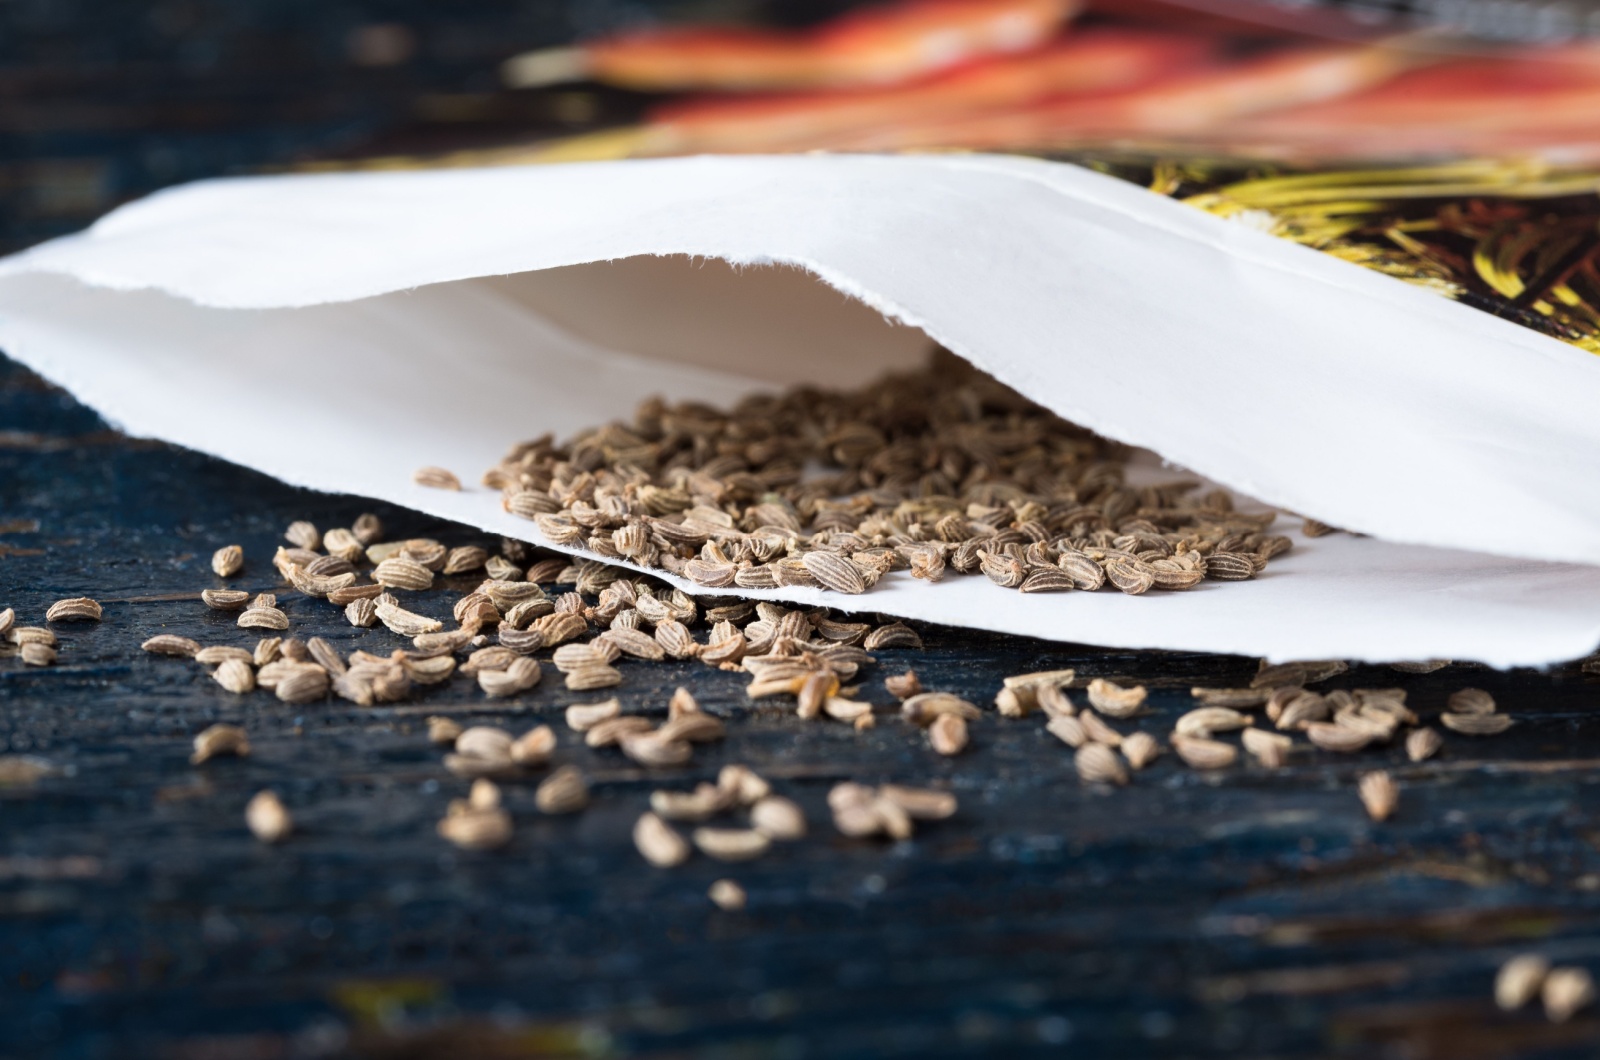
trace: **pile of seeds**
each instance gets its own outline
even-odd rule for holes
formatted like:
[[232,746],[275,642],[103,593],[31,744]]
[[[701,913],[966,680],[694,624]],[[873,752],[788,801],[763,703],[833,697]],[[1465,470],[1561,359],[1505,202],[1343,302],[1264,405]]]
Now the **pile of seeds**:
[[[1193,588],[1204,580],[1249,580],[1291,545],[1290,538],[1266,533],[1275,513],[1240,513],[1223,490],[1196,496],[1193,480],[1136,488],[1125,482],[1129,451],[1065,421],[948,354],[928,369],[841,394],[801,388],[776,396],[753,396],[726,412],[695,403],[646,402],[631,421],[590,430],[559,446],[550,436],[518,445],[482,477],[485,485],[502,490],[504,510],[532,521],[550,542],[677,575],[708,588],[814,586],[852,595],[865,592],[894,570],[927,580],[981,572],[998,585],[1028,593],[1115,588],[1129,594]],[[425,484],[450,485],[454,477],[429,467],[416,475]]]

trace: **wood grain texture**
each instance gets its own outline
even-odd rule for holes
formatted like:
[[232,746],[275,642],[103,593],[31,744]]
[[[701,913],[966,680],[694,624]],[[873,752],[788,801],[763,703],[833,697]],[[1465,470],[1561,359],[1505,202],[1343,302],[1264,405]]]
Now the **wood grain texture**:
[[[23,1056],[608,1056],[827,1057],[991,1055],[1489,1058],[1594,1056],[1600,1020],[1590,1013],[1562,1026],[1493,1009],[1493,971],[1522,949],[1600,969],[1600,680],[1572,669],[1504,674],[1455,666],[1427,676],[1358,667],[1328,687],[1401,686],[1426,718],[1465,685],[1487,689],[1518,724],[1502,738],[1448,735],[1438,758],[1412,766],[1398,745],[1357,755],[1301,754],[1276,774],[1248,765],[1200,775],[1166,753],[1114,794],[1080,786],[1069,750],[1034,718],[977,720],[966,754],[941,758],[919,730],[886,714],[865,734],[745,700],[743,678],[694,664],[621,662],[623,707],[664,716],[672,687],[685,683],[730,732],[680,770],[642,771],[614,751],[586,750],[560,719],[567,704],[603,697],[565,692],[551,667],[534,692],[492,703],[460,676],[403,704],[362,710],[340,700],[289,708],[264,693],[235,698],[191,662],[144,655],[139,642],[159,632],[248,647],[257,637],[199,601],[216,547],[237,541],[248,553],[237,587],[278,592],[295,634],[383,652],[404,643],[384,629],[353,630],[335,607],[284,587],[267,560],[290,520],[347,527],[367,501],[299,492],[214,459],[112,435],[96,417],[9,362],[0,362],[0,603],[35,624],[51,600],[87,593],[106,605],[102,623],[61,627],[61,665],[37,671],[0,659],[0,754],[43,756],[59,771],[30,785],[0,787],[0,1051]],[[1007,673],[1065,667],[1149,684],[1151,714],[1119,726],[1165,735],[1191,702],[1188,686],[1247,682],[1254,660],[1179,654],[1132,654],[930,628],[925,652],[882,651],[859,696],[890,709],[881,679],[912,664],[926,685],[988,705]],[[504,785],[517,833],[504,851],[463,854],[438,839],[433,825],[469,785],[445,772],[422,719],[436,713],[520,731],[545,721],[561,733],[554,764],[580,764],[594,785],[591,807],[567,818],[539,814],[532,780]],[[674,871],[648,867],[628,838],[654,787],[688,788],[731,761],[750,764],[807,812],[812,832],[757,861],[729,866],[698,855]],[[897,845],[840,838],[826,818],[826,789],[841,779],[938,785],[959,795],[960,812]],[[294,836],[270,849],[249,837],[243,806],[262,787],[276,788],[297,821]],[[188,765],[191,736],[217,721],[247,727],[252,757]],[[1403,789],[1390,822],[1369,821],[1355,792],[1358,775],[1386,767]],[[378,507],[392,533],[495,546],[475,532]],[[477,579],[460,575],[406,599],[435,614]],[[746,910],[724,913],[706,898],[711,882],[727,876],[749,892]]]

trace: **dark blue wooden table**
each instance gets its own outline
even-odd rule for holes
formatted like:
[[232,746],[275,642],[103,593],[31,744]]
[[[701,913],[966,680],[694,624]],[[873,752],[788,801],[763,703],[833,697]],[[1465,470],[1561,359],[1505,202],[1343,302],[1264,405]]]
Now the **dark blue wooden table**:
[[[1458,666],[1424,676],[1358,666],[1333,686],[1403,685],[1424,714],[1468,683],[1492,691],[1518,724],[1496,740],[1451,739],[1439,759],[1413,767],[1397,748],[1201,775],[1165,756],[1122,792],[1081,787],[1067,751],[1034,720],[983,719],[965,756],[940,759],[913,728],[888,718],[866,735],[746,701],[742,678],[697,665],[626,666],[624,703],[662,710],[671,687],[687,682],[730,731],[685,769],[649,776],[615,755],[574,746],[558,715],[576,696],[549,679],[530,694],[493,704],[460,678],[403,704],[361,709],[338,699],[299,707],[225,693],[192,664],[142,654],[139,643],[158,630],[229,645],[256,639],[198,601],[214,547],[238,541],[252,557],[250,588],[274,587],[266,559],[291,519],[346,526],[370,502],[298,491],[220,461],[114,434],[89,411],[9,362],[0,362],[0,604],[37,623],[50,600],[86,592],[106,603],[100,625],[63,627],[60,666],[34,670],[0,659],[0,754],[47,760],[50,776],[0,787],[0,1054],[66,1057],[526,1056],[887,1057],[955,1056],[1488,1058],[1597,1056],[1600,1016],[1561,1025],[1496,1011],[1489,995],[1496,966],[1525,948],[1600,971],[1600,679],[1570,669],[1502,674]],[[572,819],[540,816],[527,783],[506,786],[517,835],[498,853],[461,853],[436,837],[433,824],[467,785],[444,770],[422,722],[435,712],[520,730],[544,720],[563,730],[560,755],[596,775],[594,806]],[[988,703],[1006,673],[1066,666],[1150,683],[1157,734],[1190,705],[1188,685],[1248,680],[1254,660],[1179,654],[1130,654],[933,628],[925,652],[883,651],[866,689],[884,703],[881,676],[914,664],[927,684]],[[688,787],[735,760],[756,767],[808,811],[811,836],[732,868],[698,857],[676,871],[650,868],[631,847],[629,829],[655,786]],[[960,813],[899,844],[841,838],[826,819],[825,791],[840,779],[937,784],[959,795]],[[355,631],[328,604],[283,592],[297,634],[385,652],[403,643],[385,630]],[[241,821],[244,801],[266,785],[281,791],[301,829],[281,848],[258,845]],[[188,764],[192,734],[218,720],[246,725],[256,749],[250,759]],[[1383,763],[1404,785],[1400,812],[1389,824],[1368,821],[1353,791],[1356,775]],[[475,543],[481,533],[378,506],[393,533]],[[727,875],[749,890],[747,910],[721,912],[705,898],[709,883]]]

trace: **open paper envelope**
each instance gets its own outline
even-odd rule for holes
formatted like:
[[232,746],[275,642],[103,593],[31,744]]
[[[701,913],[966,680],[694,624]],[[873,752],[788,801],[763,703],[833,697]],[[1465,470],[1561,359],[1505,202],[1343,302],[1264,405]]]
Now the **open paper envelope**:
[[1581,656],[1600,640],[1600,359],[1492,316],[1073,166],[1004,156],[682,158],[542,167],[231,179],[177,188],[115,212],[88,231],[0,261],[0,347],[71,390],[130,432],[172,440],[310,487],[369,495],[537,542],[534,525],[503,513],[495,490],[435,491],[411,483],[414,468],[442,464],[471,482],[514,441],[624,417],[649,394],[724,402],[773,384],[853,385],[920,360],[928,336],[1066,418],[1159,455],[1257,499],[1374,536],[1303,539],[1258,580],[1134,598],[1112,592],[1021,595],[972,576],[929,585],[896,573],[861,598],[796,588],[745,593],[1064,640],[1121,646],[1377,660],[1444,657],[1516,666]]

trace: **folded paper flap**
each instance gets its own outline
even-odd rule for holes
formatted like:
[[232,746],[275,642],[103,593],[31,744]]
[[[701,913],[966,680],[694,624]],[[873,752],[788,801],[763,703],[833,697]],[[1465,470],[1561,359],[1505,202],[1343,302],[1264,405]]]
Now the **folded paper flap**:
[[[904,365],[907,347],[868,314],[838,322],[845,355],[809,361],[791,351],[740,349],[687,366],[672,353],[616,355],[548,324],[554,304],[611,275],[602,261],[659,257],[656,268],[694,279],[700,258],[791,264],[934,339],[1065,417],[1161,455],[1262,500],[1397,542],[1600,564],[1600,492],[1574,487],[1579,470],[1600,464],[1600,365],[1580,351],[1488,315],[1084,170],[1035,160],[963,157],[712,158],[497,170],[244,179],[183,187],[114,213],[90,231],[0,262],[0,344],[136,431],[173,439],[311,486],[376,495],[509,534],[533,535],[483,491],[445,497],[410,485],[408,468],[442,462],[470,479],[512,440],[620,416],[650,392],[723,401],[785,379],[851,386],[870,370]],[[1370,548],[1369,570],[1336,573],[1325,586],[1340,618],[1297,632],[1262,607],[1289,587],[1218,605],[1212,592],[1148,602],[1137,616],[1119,602],[1088,600],[950,607],[973,590],[907,585],[876,591],[859,606],[1005,630],[1023,613],[1037,634],[1137,646],[1363,655],[1408,624],[1432,624],[1391,642],[1393,655],[1441,651],[1503,663],[1549,660],[1600,633],[1600,608],[1567,597],[1600,589],[1600,572],[1463,557],[1422,563],[1429,551],[1325,540],[1309,547],[1356,562]],[[259,372],[277,365],[315,365],[382,399],[382,444],[339,452],[354,427],[339,423],[339,400],[302,404],[295,439],[246,437],[237,425],[269,421]],[[1547,605],[1495,578],[1506,569],[1528,571],[1527,586],[1563,585],[1546,618],[1502,642],[1448,578],[1492,577],[1496,616]],[[774,330],[798,330],[832,310],[818,300],[771,308]],[[178,399],[210,401],[232,416],[174,424]],[[1374,627],[1352,592],[1383,593],[1399,605]],[[1400,556],[1420,565],[1424,585],[1394,579]],[[640,303],[600,300],[599,314],[641,313]],[[761,359],[787,358],[782,372],[740,370]],[[1441,619],[1452,606],[1470,613],[1460,624]]]

